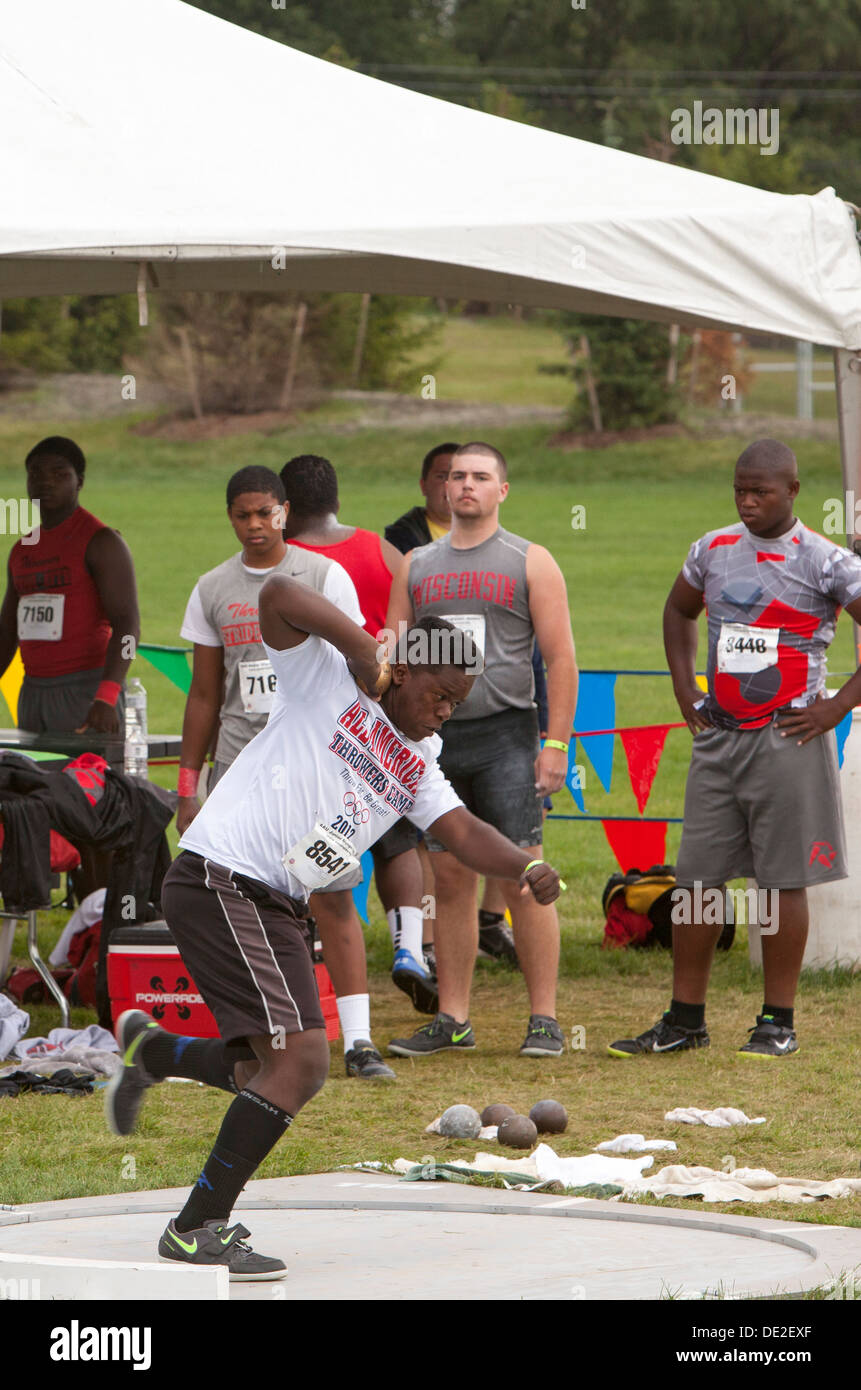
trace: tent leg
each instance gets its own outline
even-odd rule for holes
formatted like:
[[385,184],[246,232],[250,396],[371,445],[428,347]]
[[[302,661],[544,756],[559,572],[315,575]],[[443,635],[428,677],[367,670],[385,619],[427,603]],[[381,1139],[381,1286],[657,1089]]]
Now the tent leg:
[[[861,489],[861,351],[836,349],[834,353],[834,367],[846,518],[847,545],[861,555]],[[856,622],[854,626],[856,659],[861,665],[861,629]]]

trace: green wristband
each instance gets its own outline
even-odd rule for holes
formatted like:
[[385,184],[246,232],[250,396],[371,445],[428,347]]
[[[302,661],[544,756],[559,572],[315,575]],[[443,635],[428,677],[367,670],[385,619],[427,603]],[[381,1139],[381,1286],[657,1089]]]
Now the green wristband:
[[551,748],[559,750],[567,754],[569,747],[569,745],[560,741],[547,738],[544,742],[544,748]]
[[[529,862],[523,871],[524,876],[534,867],[539,865],[543,865],[546,861],[540,860],[534,860]],[[560,889],[563,891],[567,891],[567,885],[560,877]]]

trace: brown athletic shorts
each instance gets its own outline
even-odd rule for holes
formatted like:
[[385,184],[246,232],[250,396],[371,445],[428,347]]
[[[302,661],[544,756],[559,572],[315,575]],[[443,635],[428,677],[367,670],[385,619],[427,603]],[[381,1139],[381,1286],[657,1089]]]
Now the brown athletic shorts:
[[222,1039],[232,1045],[253,1036],[290,1034],[324,1027],[313,965],[302,924],[307,913],[305,905],[255,880],[246,877],[189,851],[182,851],[166,873],[160,900],[164,915],[183,960],[217,1022]]

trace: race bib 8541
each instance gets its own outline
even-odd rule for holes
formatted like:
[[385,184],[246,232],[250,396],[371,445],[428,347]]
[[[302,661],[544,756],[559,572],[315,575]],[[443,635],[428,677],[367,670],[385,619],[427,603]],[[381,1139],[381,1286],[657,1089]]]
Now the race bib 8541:
[[359,860],[354,853],[348,839],[330,826],[326,826],[317,822],[313,828],[289,849],[282,859],[285,869],[311,891],[329,886],[359,867]]

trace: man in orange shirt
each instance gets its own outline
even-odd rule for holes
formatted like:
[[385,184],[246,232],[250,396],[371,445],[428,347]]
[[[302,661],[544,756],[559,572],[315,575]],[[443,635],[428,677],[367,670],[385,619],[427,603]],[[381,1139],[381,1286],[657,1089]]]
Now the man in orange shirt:
[[[290,543],[341,563],[353,581],[365,621],[365,630],[376,638],[384,627],[393,573],[400,567],[402,556],[396,548],[375,533],[340,522],[337,477],[333,464],[318,455],[301,455],[290,460],[280,471],[289,507],[284,535]],[[391,932],[394,949],[393,982],[410,997],[417,1011],[435,1014],[438,1001],[435,976],[428,969],[422,953],[422,912],[423,876],[417,849],[419,834],[407,820],[398,820],[374,847],[375,879]],[[340,919],[343,940],[354,944],[356,979],[364,979],[364,942],[357,930],[359,921],[349,890],[313,894],[312,910],[318,921],[325,920],[331,933]],[[357,1028],[365,1027],[369,999],[357,986],[355,1002]]]

